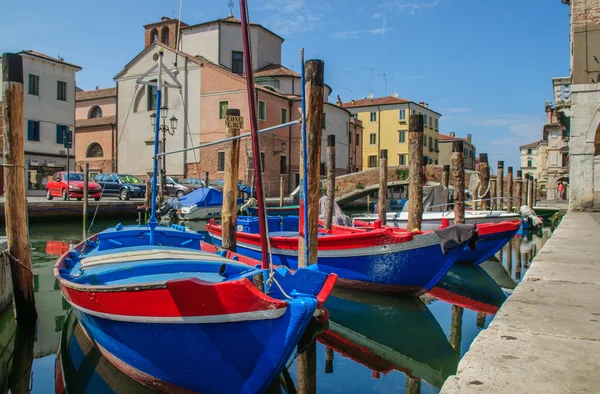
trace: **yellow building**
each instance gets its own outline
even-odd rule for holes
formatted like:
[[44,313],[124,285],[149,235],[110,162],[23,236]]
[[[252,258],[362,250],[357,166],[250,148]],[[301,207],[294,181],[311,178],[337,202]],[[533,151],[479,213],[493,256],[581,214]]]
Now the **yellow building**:
[[362,121],[363,125],[362,152],[362,159],[363,169],[378,167],[379,156],[378,152],[382,149],[388,149],[388,165],[408,165],[408,128],[410,117],[414,114],[421,114],[425,115],[424,142],[423,151],[425,158],[425,163],[432,164],[438,164],[439,156],[439,121],[441,114],[431,110],[427,104],[423,102],[417,103],[394,96],[377,98],[367,98],[359,100],[353,100],[342,105],[352,113],[354,117]]

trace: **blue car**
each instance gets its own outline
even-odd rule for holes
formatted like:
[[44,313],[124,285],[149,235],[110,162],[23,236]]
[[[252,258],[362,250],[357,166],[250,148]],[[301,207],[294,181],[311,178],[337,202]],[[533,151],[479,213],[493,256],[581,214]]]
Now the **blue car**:
[[135,176],[115,173],[108,173],[104,174],[99,174],[95,177],[95,181],[102,187],[103,195],[111,195],[109,194],[117,195],[122,200],[128,200],[133,197],[145,197],[146,189],[146,184],[141,180]]

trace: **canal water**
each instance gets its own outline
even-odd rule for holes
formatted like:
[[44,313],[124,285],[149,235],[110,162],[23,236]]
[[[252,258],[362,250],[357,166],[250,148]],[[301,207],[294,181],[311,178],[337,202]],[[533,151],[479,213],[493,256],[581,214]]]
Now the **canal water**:
[[[551,235],[550,229],[546,228],[538,234],[529,233],[516,237],[494,257],[479,266],[455,265],[432,292],[416,299],[380,295],[354,291],[334,291],[326,306],[330,313],[329,329],[318,334],[316,341],[317,391],[321,393],[400,393],[437,393],[448,376],[455,373],[458,362],[479,332],[487,327],[498,309],[526,272],[532,259]],[[145,392],[152,391],[125,376],[104,359],[89,341],[70,313],[70,305],[62,298],[54,279],[52,269],[57,257],[81,239],[81,223],[33,223],[30,228],[35,292],[39,321],[34,334],[16,330],[11,310],[0,316],[0,394],[22,392],[44,393],[61,392],[66,383],[70,393]],[[293,357],[289,362],[288,372],[281,379],[289,385],[297,383],[297,359]],[[94,233],[116,223],[111,222],[96,222]],[[55,366],[58,356],[65,374],[56,373]]]

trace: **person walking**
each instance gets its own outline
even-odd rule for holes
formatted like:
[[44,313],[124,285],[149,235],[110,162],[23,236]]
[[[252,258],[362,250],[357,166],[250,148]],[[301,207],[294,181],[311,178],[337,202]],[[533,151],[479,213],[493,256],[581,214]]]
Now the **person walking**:
[[564,186],[562,182],[560,182],[557,187],[559,196],[559,200],[564,200]]

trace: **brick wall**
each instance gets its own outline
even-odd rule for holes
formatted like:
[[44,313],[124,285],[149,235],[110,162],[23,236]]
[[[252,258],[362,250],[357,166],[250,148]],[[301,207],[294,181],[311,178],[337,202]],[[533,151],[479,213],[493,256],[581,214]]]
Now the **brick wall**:
[[585,26],[587,24],[600,24],[600,0],[571,0],[571,4],[572,22],[575,27]]

